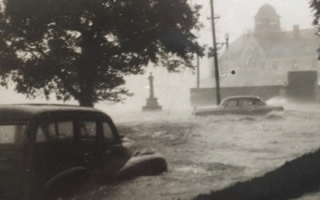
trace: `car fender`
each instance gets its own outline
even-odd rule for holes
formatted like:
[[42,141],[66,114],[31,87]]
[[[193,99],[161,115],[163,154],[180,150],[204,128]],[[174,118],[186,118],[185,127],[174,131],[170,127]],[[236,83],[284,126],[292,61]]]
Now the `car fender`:
[[148,176],[157,175],[167,171],[167,163],[165,159],[162,155],[158,153],[153,153],[155,154],[146,154],[132,157],[119,171],[117,174],[117,178],[120,179],[128,179],[133,178],[139,176]]
[[73,167],[59,172],[59,173],[55,175],[46,182],[43,187],[41,187],[39,194],[40,199],[46,197],[44,198],[49,198],[46,196],[53,197],[50,195],[59,195],[60,190],[66,190],[62,193],[68,192],[68,189],[63,186],[67,186],[69,188],[76,189],[76,187],[80,187],[84,182],[90,178],[90,174],[89,170],[84,167],[78,166],[77,167]]

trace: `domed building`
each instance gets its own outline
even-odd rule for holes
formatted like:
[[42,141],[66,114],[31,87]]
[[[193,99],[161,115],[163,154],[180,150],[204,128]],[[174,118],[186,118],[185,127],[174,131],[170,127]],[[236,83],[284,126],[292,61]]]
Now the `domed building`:
[[[294,25],[291,31],[282,31],[281,28],[280,16],[272,6],[268,4],[264,4],[258,11],[254,18],[255,22],[253,32],[248,32],[242,35],[229,45],[229,49],[222,53],[219,61],[219,65],[222,75],[221,82],[222,86],[230,86],[241,85],[245,86],[268,85],[275,85],[284,84],[288,81],[287,76],[288,71],[297,70],[319,70],[318,57],[317,49],[320,47],[320,38],[315,35],[317,29],[300,29],[298,25]],[[232,76],[231,72],[233,70],[236,72],[237,76]],[[254,73],[254,77],[249,75]]]
[[[320,38],[316,35],[317,29],[313,28],[309,29],[300,29],[298,25],[294,25],[291,31],[283,31],[281,28],[281,17],[277,12],[274,7],[269,4],[264,4],[259,9],[257,13],[254,17],[254,28],[242,35],[229,45],[229,48],[220,54],[219,62],[221,93],[222,97],[231,95],[244,94],[261,95],[266,94],[265,98],[279,95],[279,88],[287,85],[289,81],[288,74],[294,71],[312,71],[313,75],[320,71],[320,66],[318,60],[318,50],[320,46]],[[194,105],[194,98],[202,101],[202,97],[206,95],[205,99],[211,98],[210,102],[216,98],[212,97],[214,88],[203,88],[200,90],[192,90],[191,101]],[[203,81],[201,85],[212,87],[214,84],[214,69],[212,69],[212,77]],[[263,88],[269,88],[265,92]]]
[[274,34],[276,35],[281,32],[280,23],[280,16],[276,11],[273,6],[269,5],[270,4],[266,4],[262,6],[261,6],[258,12],[254,18],[255,20],[254,35],[257,36],[264,36],[268,35],[272,36]]

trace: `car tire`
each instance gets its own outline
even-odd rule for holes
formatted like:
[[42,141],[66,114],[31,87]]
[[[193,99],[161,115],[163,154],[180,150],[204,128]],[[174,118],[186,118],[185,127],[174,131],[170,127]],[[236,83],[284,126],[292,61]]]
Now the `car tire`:
[[74,194],[77,191],[89,181],[91,176],[90,175],[89,171],[85,170],[79,170],[71,173],[67,173],[64,175],[58,176],[48,181],[40,190],[38,194],[36,199],[38,200],[42,200],[47,199],[45,200],[56,199],[62,197],[67,197]]

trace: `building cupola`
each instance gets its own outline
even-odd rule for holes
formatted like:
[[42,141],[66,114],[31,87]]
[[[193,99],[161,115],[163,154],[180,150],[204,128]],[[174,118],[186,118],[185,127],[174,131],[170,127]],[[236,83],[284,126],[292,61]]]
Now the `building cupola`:
[[280,16],[276,11],[274,7],[268,4],[263,4],[265,5],[262,5],[258,11],[258,12],[254,18],[255,20],[255,27],[254,32],[255,36],[263,36],[268,35],[274,33],[279,33],[281,32],[280,23]]

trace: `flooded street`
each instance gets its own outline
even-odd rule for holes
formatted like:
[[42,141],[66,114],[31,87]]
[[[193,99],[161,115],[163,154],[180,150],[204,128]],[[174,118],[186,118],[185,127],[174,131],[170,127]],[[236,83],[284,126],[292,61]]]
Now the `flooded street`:
[[[167,160],[169,168],[168,172],[162,175],[151,177],[141,177],[111,186],[101,186],[75,199],[186,199],[190,199],[201,193],[208,193],[212,190],[217,190],[240,181],[244,181],[264,174],[282,165],[286,162],[294,159],[306,153],[319,149],[320,145],[320,119],[318,111],[314,108],[312,112],[287,110],[283,113],[271,113],[266,116],[238,116],[232,115],[204,117],[183,116],[179,119],[179,114],[166,116],[166,114],[159,112],[157,120],[145,120],[118,124],[119,132],[123,134],[133,142],[133,149],[143,149],[152,150],[162,153]],[[155,113],[142,113],[140,119],[147,116]]]

